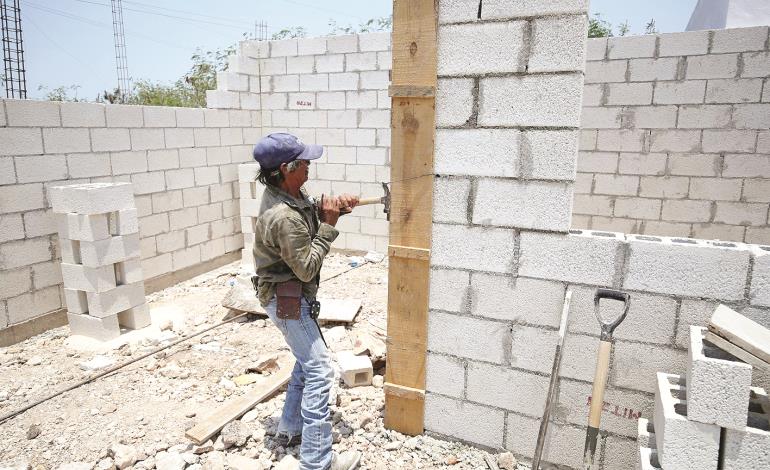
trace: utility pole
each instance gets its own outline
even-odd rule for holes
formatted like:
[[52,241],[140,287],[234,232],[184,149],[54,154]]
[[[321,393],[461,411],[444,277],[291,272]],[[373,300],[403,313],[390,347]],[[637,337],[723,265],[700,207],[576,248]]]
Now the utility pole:
[[0,0],[0,24],[2,28],[2,41],[4,70],[3,75],[6,91],[6,98],[26,99],[27,95],[26,84],[26,73],[24,63],[24,53],[19,0]]
[[125,37],[123,21],[122,4],[122,0],[111,0],[115,51],[117,75],[118,79],[118,88],[120,93],[119,102],[125,102],[130,96],[130,91]]

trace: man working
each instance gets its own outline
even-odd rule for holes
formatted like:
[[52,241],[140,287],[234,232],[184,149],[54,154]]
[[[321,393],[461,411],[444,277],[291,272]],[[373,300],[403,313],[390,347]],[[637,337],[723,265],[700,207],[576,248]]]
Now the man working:
[[268,315],[282,333],[297,361],[290,380],[276,440],[286,447],[300,443],[300,470],[351,470],[359,466],[360,452],[346,452],[339,455],[332,452],[332,425],[329,419],[328,400],[334,377],[329,354],[316,320],[320,305],[315,301],[323,260],[339,233],[334,227],[342,209],[350,210],[359,202],[356,196],[323,197],[319,207],[306,193],[302,186],[308,180],[310,160],[320,158],[324,149],[316,145],[305,145],[291,134],[275,133],[262,138],[255,146],[252,156],[261,165],[257,178],[265,187],[255,232],[254,253],[257,277],[257,296]]

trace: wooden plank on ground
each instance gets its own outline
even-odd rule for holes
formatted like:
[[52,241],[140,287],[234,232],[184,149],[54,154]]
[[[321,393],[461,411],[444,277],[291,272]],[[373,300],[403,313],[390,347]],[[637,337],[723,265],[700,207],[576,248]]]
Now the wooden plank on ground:
[[738,313],[728,307],[723,305],[719,305],[711,317],[708,327],[709,330],[717,335],[722,337],[749,353],[765,362],[770,363],[770,330]]
[[437,81],[436,36],[437,14],[435,0],[393,0],[393,56],[391,96],[391,206],[389,232],[389,267],[386,382],[390,385],[385,389],[385,427],[413,436],[423,433],[425,373],[432,217],[432,202],[434,173],[435,89]]
[[266,378],[263,382],[258,384],[245,395],[231,400],[219,408],[185,433],[186,437],[198,445],[202,444],[219,432],[226,424],[240,417],[262,401],[276,393],[290,378],[294,365],[294,358],[288,354],[283,354],[278,358],[279,370]]
[[757,357],[736,345],[710,331],[707,331],[704,337],[704,339],[719,348],[737,358],[759,369],[762,369],[770,373],[770,364]]

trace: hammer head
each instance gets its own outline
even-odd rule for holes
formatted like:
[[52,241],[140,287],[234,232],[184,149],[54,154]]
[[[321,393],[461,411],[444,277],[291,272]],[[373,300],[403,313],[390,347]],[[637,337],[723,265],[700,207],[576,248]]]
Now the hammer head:
[[386,218],[389,222],[390,218],[391,200],[391,195],[388,183],[381,183],[384,191],[384,195],[382,198],[382,202],[384,205],[384,213],[386,214]]

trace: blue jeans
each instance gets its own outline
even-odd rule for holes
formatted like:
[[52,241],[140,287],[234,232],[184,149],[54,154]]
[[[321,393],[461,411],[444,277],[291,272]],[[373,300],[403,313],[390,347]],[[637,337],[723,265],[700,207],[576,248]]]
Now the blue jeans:
[[301,315],[299,320],[284,320],[276,317],[277,302],[274,297],[266,307],[267,314],[283,335],[296,359],[295,365],[289,383],[278,432],[290,436],[303,435],[300,450],[300,470],[325,470],[330,467],[332,458],[332,427],[328,405],[334,374],[329,353],[315,320],[310,316],[310,305],[303,297],[301,303]]

